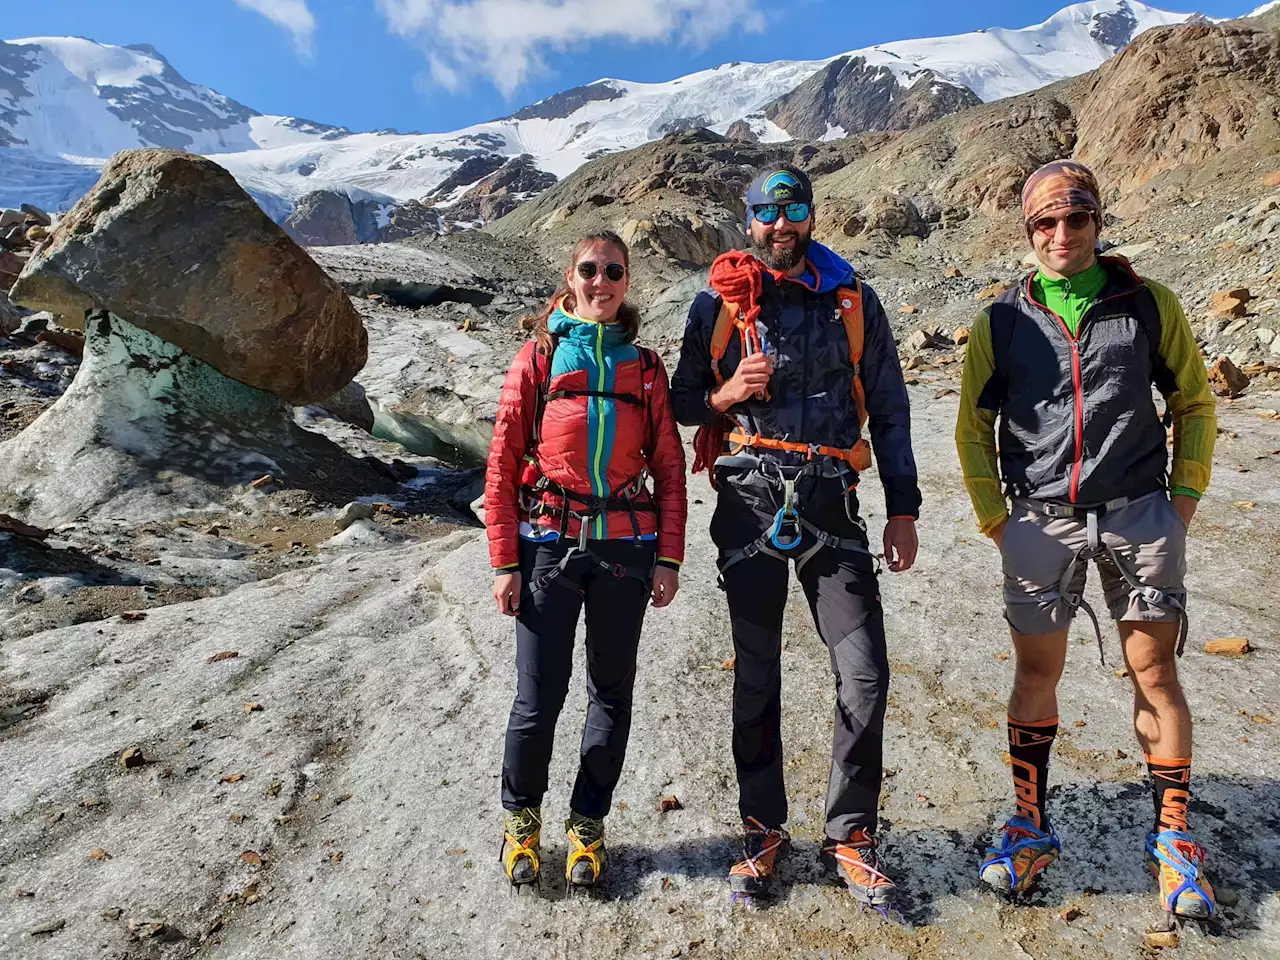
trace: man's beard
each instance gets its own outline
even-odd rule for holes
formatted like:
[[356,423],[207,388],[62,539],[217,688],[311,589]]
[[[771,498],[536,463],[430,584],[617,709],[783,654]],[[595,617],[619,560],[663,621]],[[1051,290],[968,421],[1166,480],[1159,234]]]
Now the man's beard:
[[781,272],[789,271],[804,261],[811,242],[811,236],[801,236],[796,233],[794,244],[788,248],[777,248],[768,239],[761,241],[751,237],[751,245],[754,253],[770,269]]

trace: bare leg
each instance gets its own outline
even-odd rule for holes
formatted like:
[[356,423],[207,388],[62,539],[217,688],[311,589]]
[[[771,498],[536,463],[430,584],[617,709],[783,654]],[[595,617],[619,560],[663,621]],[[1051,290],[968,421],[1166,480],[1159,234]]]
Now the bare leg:
[[1064,630],[1041,634],[1023,634],[1011,629],[1016,659],[1014,683],[1008,706],[1009,717],[1023,721],[1034,721],[1054,717],[1058,713],[1056,691],[1065,663],[1067,649],[1068,631]]
[[1175,650],[1180,625],[1173,622],[1122,621],[1119,626],[1125,661],[1135,688],[1134,725],[1139,744],[1147,754],[1168,758],[1189,758],[1192,754],[1192,721],[1177,674]]

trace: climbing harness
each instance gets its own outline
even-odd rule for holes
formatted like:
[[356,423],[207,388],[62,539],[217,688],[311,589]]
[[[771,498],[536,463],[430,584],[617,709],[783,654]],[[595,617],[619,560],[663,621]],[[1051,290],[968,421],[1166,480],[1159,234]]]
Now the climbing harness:
[[[732,567],[761,553],[784,562],[795,559],[797,572],[819,551],[825,548],[870,556],[879,574],[879,563],[867,547],[865,522],[854,511],[850,496],[856,485],[856,473],[850,483],[844,485],[844,505],[847,519],[863,533],[863,539],[839,537],[821,529],[801,515],[797,487],[803,478],[840,478],[843,484],[852,472],[845,462],[816,454],[801,466],[780,464],[775,461],[737,452],[717,458],[716,467],[744,468],[756,472],[781,492],[781,505],[769,527],[755,540],[741,549],[729,553],[718,560],[719,573],[718,584],[723,590],[725,573]],[[814,541],[801,550],[806,533]]]
[[1189,622],[1183,602],[1167,590],[1141,583],[1130,570],[1124,557],[1119,551],[1102,540],[1098,523],[1101,518],[1150,497],[1166,495],[1161,490],[1136,498],[1121,497],[1093,507],[1086,507],[1015,497],[1014,504],[1052,518],[1085,518],[1088,543],[1076,551],[1061,578],[1056,593],[1059,600],[1065,604],[1072,615],[1081,608],[1087,613],[1094,627],[1101,661],[1105,667],[1105,653],[1099,621],[1093,609],[1080,592],[1071,590],[1071,583],[1080,565],[1107,555],[1128,585],[1143,599],[1152,605],[1176,612],[1180,625],[1176,656],[1182,657],[1189,630]]

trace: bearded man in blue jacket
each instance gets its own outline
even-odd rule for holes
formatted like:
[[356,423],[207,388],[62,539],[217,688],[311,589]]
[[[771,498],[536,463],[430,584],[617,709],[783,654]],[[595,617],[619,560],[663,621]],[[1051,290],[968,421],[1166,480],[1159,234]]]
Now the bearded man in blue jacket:
[[920,495],[911,444],[909,403],[889,322],[874,291],[835,253],[812,239],[814,207],[811,183],[802,170],[784,164],[764,170],[751,185],[745,200],[751,254],[727,253],[711,269],[712,290],[700,293],[691,305],[680,360],[672,382],[672,401],[679,423],[700,426],[697,452],[719,494],[711,528],[729,608],[735,653],[732,739],[744,833],[743,855],[729,872],[734,897],[756,898],[768,892],[778,862],[789,850],[781,738],[781,635],[792,562],[830,656],[837,696],[823,858],[857,899],[881,908],[897,893],[878,852],[875,833],[882,775],[883,731],[889,673],[877,571],[856,494],[857,473],[871,462],[862,430],[865,419],[887,501],[884,555],[892,571],[904,572],[914,564]]

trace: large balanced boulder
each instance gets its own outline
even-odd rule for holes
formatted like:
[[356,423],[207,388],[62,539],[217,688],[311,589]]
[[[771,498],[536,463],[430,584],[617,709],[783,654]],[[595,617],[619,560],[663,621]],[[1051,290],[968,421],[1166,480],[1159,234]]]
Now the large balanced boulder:
[[209,364],[228,377],[298,404],[329,398],[349,382],[366,362],[367,333],[342,288],[266,215],[225,170],[207,159],[173,150],[149,149],[120,152],[108,163],[98,184],[55,226],[49,239],[30,260],[11,293],[15,302],[63,315],[65,323],[81,325],[87,310],[105,309]]

